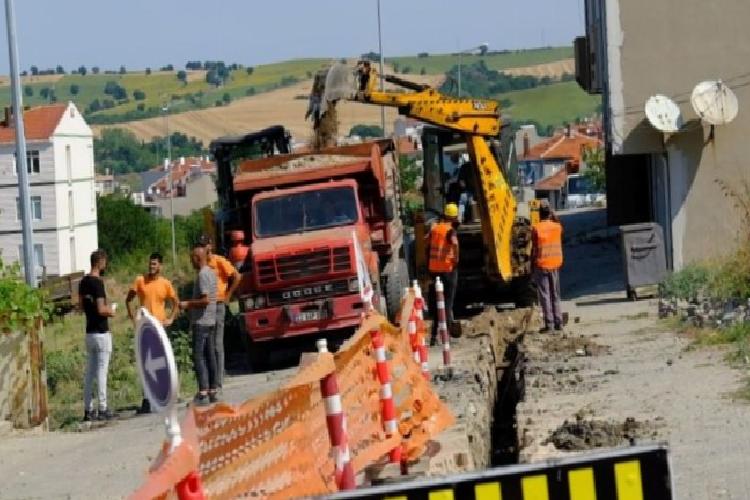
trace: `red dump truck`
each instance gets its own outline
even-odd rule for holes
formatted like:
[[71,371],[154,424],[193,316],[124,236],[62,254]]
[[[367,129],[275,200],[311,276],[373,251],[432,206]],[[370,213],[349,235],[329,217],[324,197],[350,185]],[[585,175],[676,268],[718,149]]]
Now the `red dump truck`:
[[329,148],[313,153],[275,154],[255,159],[233,160],[231,189],[225,185],[221,211],[222,231],[232,242],[227,255],[239,265],[243,277],[238,296],[240,304],[241,326],[253,342],[251,350],[255,357],[266,351],[273,340],[357,327],[364,309],[358,278],[357,254],[366,267],[374,292],[374,305],[381,310],[395,313],[408,282],[408,269],[404,253],[398,173],[391,140],[380,141]]

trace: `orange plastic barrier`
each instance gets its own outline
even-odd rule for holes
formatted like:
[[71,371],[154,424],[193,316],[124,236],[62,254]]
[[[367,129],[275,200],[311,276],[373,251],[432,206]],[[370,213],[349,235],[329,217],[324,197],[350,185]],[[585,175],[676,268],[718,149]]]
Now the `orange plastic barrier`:
[[[336,354],[319,354],[316,361],[306,366],[283,388],[236,406],[218,404],[208,409],[191,409],[182,424],[183,442],[169,455],[166,444],[152,467],[145,484],[133,494],[132,498],[177,498],[176,485],[192,473],[198,472],[206,498],[228,499],[243,496],[276,499],[317,495],[335,492],[334,465],[326,424],[326,416],[319,384],[322,377],[336,370],[343,408],[346,419],[352,463],[355,473],[374,463],[388,460],[389,451],[403,442],[406,457],[411,460],[418,458],[429,440],[453,422],[453,417],[422,375],[419,364],[414,361],[406,329],[413,302],[411,293],[403,303],[400,329],[389,324],[382,316],[371,314]],[[379,392],[380,388],[370,335],[371,329],[380,329],[388,352],[399,433],[387,438],[383,430]]]

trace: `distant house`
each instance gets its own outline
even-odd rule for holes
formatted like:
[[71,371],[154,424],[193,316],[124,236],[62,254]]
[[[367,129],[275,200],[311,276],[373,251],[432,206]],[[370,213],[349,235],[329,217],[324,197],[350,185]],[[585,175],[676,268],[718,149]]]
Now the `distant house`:
[[553,208],[563,208],[565,200],[565,187],[568,173],[575,173],[585,167],[583,159],[583,155],[586,148],[597,148],[602,147],[602,141],[598,136],[599,130],[596,125],[569,126],[563,131],[533,147],[528,147],[528,142],[524,142],[522,154],[519,158],[519,175],[522,185],[534,187],[537,198],[548,198]]
[[[25,163],[29,176],[35,261],[38,275],[63,275],[88,269],[90,253],[98,247],[95,177],[94,172],[93,134],[73,102],[32,108],[24,112],[25,132],[27,143],[27,157]],[[0,127],[0,254],[4,262],[23,261],[21,218],[15,155],[15,132],[11,110],[7,107]]]
[[107,196],[112,194],[115,192],[117,185],[114,176],[107,171],[105,174],[99,174],[95,175],[95,189],[97,196]]
[[[170,217],[172,206],[174,206],[174,214],[185,216],[195,211],[214,204],[218,200],[214,179],[216,172],[216,164],[207,157],[185,157],[173,160],[170,167],[159,166],[141,174],[143,193],[133,193],[131,197],[136,203],[145,207],[152,213],[165,217]],[[172,190],[175,191],[172,199]]]

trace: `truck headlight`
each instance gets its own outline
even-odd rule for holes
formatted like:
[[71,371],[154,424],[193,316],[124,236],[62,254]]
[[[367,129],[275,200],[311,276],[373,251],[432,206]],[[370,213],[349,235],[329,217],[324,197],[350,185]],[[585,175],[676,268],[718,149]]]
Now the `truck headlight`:
[[260,309],[266,306],[266,300],[265,295],[259,295],[255,297],[255,307],[256,309]]
[[267,302],[265,294],[259,294],[257,295],[251,295],[244,298],[243,301],[244,307],[246,311],[249,311],[264,308],[267,304]]
[[244,304],[245,310],[250,310],[254,309],[254,304],[255,302],[253,297],[248,297],[244,300]]
[[349,292],[355,292],[359,291],[359,283],[357,278],[351,278],[349,281],[348,286]]

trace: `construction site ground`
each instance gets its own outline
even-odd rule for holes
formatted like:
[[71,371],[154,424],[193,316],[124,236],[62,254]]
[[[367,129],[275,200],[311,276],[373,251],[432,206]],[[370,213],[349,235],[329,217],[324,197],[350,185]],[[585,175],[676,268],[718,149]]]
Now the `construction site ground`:
[[[457,423],[428,448],[426,459],[412,469],[412,475],[440,474],[486,467],[497,454],[493,447],[492,407],[497,398],[496,368],[507,341],[523,331],[523,348],[526,353],[526,398],[517,406],[519,458],[523,463],[579,452],[596,445],[659,441],[669,442],[677,499],[750,499],[750,404],[733,396],[745,381],[746,373],[730,367],[724,360],[726,352],[719,348],[688,349],[690,343],[658,321],[654,301],[626,301],[616,232],[605,228],[605,210],[579,210],[562,214],[566,244],[562,280],[564,307],[570,319],[564,336],[530,333],[534,325],[523,326],[523,311],[500,315],[484,313],[454,344],[455,379],[435,382],[438,391],[457,416]],[[98,429],[81,432],[13,432],[0,436],[0,498],[123,498],[141,483],[164,435],[163,421],[158,415],[125,418]],[[224,398],[234,404],[279,386],[295,372],[293,367],[265,373],[227,377]],[[436,374],[441,364],[440,346],[431,349],[431,369]]]

